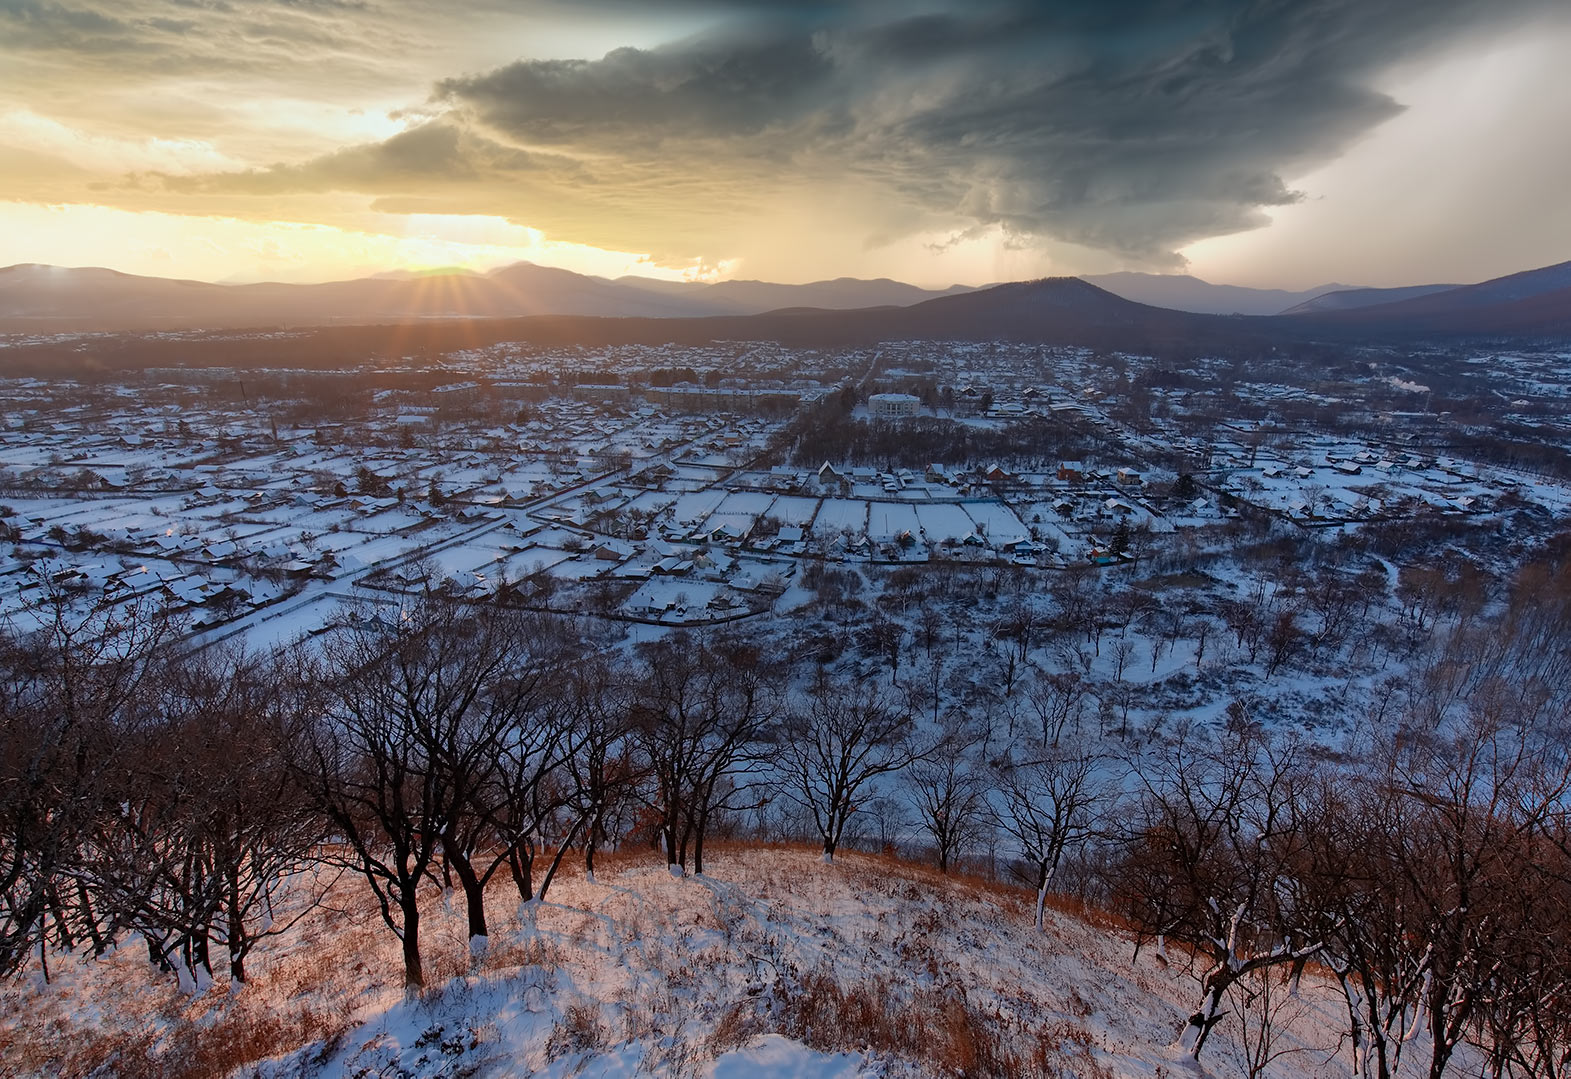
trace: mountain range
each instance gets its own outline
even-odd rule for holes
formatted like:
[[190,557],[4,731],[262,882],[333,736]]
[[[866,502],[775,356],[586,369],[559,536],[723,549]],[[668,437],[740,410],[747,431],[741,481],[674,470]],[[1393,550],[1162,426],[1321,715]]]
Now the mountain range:
[[0,269],[0,330],[15,332],[133,331],[353,324],[429,318],[512,318],[545,315],[664,318],[751,314],[790,307],[837,309],[912,305],[925,300],[971,290],[965,286],[933,291],[890,280],[839,279],[798,285],[739,280],[714,283],[671,282],[639,277],[602,278],[521,262],[484,274],[457,269],[427,274],[394,273],[324,284],[222,284],[131,275],[100,268],[67,268],[26,264]]
[[[358,279],[318,284],[259,283],[229,284],[139,276],[100,268],[70,268],[25,264],[0,269],[0,331],[47,332],[209,329],[373,323],[392,320],[461,317],[506,318],[552,315],[667,318],[757,314],[789,308],[852,309],[912,305],[937,298],[982,290],[962,284],[935,291],[887,279],[839,278],[800,285],[736,279],[715,283],[668,281],[633,275],[611,279],[518,262],[485,274],[455,269],[418,273],[395,271]],[[1122,272],[1081,278],[1115,295],[1146,305],[1195,313],[1259,315],[1368,305],[1456,286],[1430,285],[1408,290],[1351,289],[1335,283],[1299,292],[1213,284],[1191,276]]]
[[[1429,336],[1571,336],[1571,261],[1471,285],[1429,285],[1384,289],[1326,287],[1297,293],[1215,286],[1192,277],[1122,274],[928,290],[890,280],[841,279],[798,285],[739,280],[708,284],[625,277],[612,280],[522,262],[487,273],[394,274],[326,284],[219,284],[135,276],[108,270],[21,265],[0,269],[0,332],[37,334],[291,327],[333,329],[396,327],[395,339],[438,349],[449,335],[468,343],[483,339],[682,342],[722,339],[773,339],[804,344],[864,343],[896,339],[1010,339],[1146,351],[1247,346],[1296,341],[1388,340]],[[1247,313],[1276,304],[1280,314]]]

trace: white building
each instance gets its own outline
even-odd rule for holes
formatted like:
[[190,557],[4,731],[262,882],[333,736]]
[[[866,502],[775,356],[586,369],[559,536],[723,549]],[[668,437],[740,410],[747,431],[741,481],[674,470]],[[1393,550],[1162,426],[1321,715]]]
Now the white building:
[[919,398],[913,395],[900,393],[881,393],[872,395],[868,399],[868,407],[871,415],[876,418],[887,419],[916,416],[920,403]]

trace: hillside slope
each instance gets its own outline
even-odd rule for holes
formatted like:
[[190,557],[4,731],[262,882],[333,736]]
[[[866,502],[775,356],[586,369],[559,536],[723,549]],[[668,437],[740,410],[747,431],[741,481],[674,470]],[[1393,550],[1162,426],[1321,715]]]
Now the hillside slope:
[[[571,871],[553,887],[549,902],[511,916],[510,884],[492,888],[495,923],[488,953],[472,964],[464,950],[462,914],[433,891],[424,931],[431,990],[409,998],[398,987],[397,945],[355,883],[345,877],[323,903],[258,957],[253,982],[238,992],[185,997],[132,946],[96,964],[57,962],[47,985],[38,974],[0,991],[0,1052],[14,1074],[349,1076],[383,1075],[708,1076],[716,1077],[1071,1076],[1087,1079],[1247,1075],[1239,1018],[1231,1016],[1209,1043],[1199,1069],[1170,1044],[1199,995],[1193,974],[1148,947],[1135,956],[1130,936],[1107,917],[1050,910],[1046,933],[1033,931],[1028,896],[1010,887],[942,877],[921,867],[853,853],[828,866],[804,848],[728,847],[715,853],[710,875],[677,879],[645,851],[621,856],[598,885]],[[1296,997],[1278,991],[1275,1077],[1344,1074],[1347,1063],[1336,1056],[1339,998],[1308,982]]]
[[[1307,305],[1284,314],[1278,322],[1318,327],[1335,332],[1381,336],[1404,335],[1563,335],[1571,331],[1571,261],[1529,270],[1474,284],[1343,309],[1323,309]],[[1389,290],[1397,294],[1410,290]]]
[[1350,310],[1397,302],[1439,293],[1462,287],[1454,283],[1380,288],[1363,288],[1345,289],[1323,293],[1278,313],[1285,315],[1311,314],[1321,312]]
[[1326,296],[1345,295],[1352,286],[1332,283],[1305,290],[1269,289],[1211,283],[1188,274],[1160,274],[1123,271],[1105,274],[1082,275],[1083,280],[1134,302],[1188,312],[1228,315],[1275,315],[1291,308],[1307,306]]

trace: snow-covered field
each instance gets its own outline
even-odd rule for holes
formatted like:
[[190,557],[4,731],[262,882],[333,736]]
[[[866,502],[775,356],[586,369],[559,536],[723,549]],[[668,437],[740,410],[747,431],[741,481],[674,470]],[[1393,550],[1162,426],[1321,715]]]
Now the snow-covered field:
[[[219,987],[193,999],[155,971],[134,941],[96,963],[53,958],[47,983],[37,970],[0,991],[0,1070],[8,1075],[511,1076],[704,1076],[716,1079],[936,1076],[1162,1077],[1248,1075],[1237,1014],[1223,1022],[1197,1068],[1171,1043],[1196,1002],[1197,984],[1178,953],[1147,947],[1136,956],[1131,937],[1109,916],[1050,908],[1045,933],[1032,930],[1030,897],[1009,885],[952,877],[881,857],[843,853],[832,866],[802,848],[725,845],[713,852],[706,876],[673,877],[651,851],[629,851],[602,862],[599,884],[569,868],[548,897],[515,913],[510,883],[491,888],[492,936],[485,954],[473,960],[465,946],[461,899],[431,891],[423,928],[429,988],[416,996],[401,989],[397,945],[354,878],[340,879],[324,902],[253,958],[253,981],[233,993]],[[1331,993],[1308,977],[1296,995],[1277,985],[1274,1077],[1345,1075]]]

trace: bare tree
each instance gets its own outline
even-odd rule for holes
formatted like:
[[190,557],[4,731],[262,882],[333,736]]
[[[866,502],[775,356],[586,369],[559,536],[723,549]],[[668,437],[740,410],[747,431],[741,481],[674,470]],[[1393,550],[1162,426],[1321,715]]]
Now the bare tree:
[[[79,937],[90,937],[96,952],[108,946],[113,930],[100,927],[100,914],[72,879],[84,842],[107,804],[132,733],[141,726],[150,682],[174,627],[165,609],[151,604],[76,606],[71,598],[44,579],[45,597],[34,613],[39,628],[26,634],[0,636],[0,974],[20,970],[34,945],[41,947],[51,920],[60,945],[71,948]],[[68,888],[80,892],[82,903],[71,903],[63,893]]]
[[1270,1075],[1273,1063],[1286,1056],[1306,1052],[1307,1047],[1282,1038],[1284,1031],[1302,1018],[1307,1005],[1297,991],[1298,986],[1289,972],[1273,967],[1253,970],[1233,986],[1230,993],[1238,1020],[1237,1049],[1246,1079],[1262,1079]]
[[1275,745],[1236,709],[1231,723],[1216,741],[1183,729],[1173,747],[1134,768],[1141,792],[1115,885],[1119,904],[1139,927],[1142,937],[1176,940],[1190,946],[1204,961],[1201,1007],[1188,1019],[1180,1039],[1197,1059],[1211,1031],[1225,1017],[1220,1005],[1231,987],[1251,971],[1299,961],[1318,952],[1323,942],[1285,932],[1278,908],[1285,893],[1282,885],[1301,832],[1295,824],[1307,800],[1300,748],[1292,744]]
[[955,732],[951,734],[928,755],[912,765],[907,792],[919,823],[933,843],[935,859],[941,872],[947,874],[960,857],[979,844],[984,834],[986,819],[986,796],[979,768],[973,757],[980,740],[980,735]]
[[511,652],[504,639],[512,627],[466,619],[455,601],[427,592],[391,618],[376,613],[346,627],[328,640],[316,679],[325,691],[320,715],[306,715],[296,738],[298,773],[306,789],[349,852],[345,862],[360,873],[375,895],[385,922],[402,942],[406,986],[419,987],[424,981],[419,941],[419,891],[443,845],[466,890],[471,938],[486,938],[482,887],[454,837],[496,762],[498,740],[513,719],[510,710],[485,707],[487,685],[507,667]]
[[1043,744],[1026,747],[1024,760],[1003,762],[995,771],[1001,805],[994,815],[998,826],[1013,839],[1023,860],[1030,866],[1037,895],[1034,926],[1042,930],[1046,898],[1064,854],[1091,839],[1100,823],[1100,812],[1108,796],[1105,780],[1098,776],[1099,756],[1079,746],[1067,743]]
[[633,706],[634,735],[650,770],[652,803],[658,814],[669,866],[676,873],[685,873],[690,855],[695,873],[702,873],[704,840],[715,814],[742,808],[741,797],[749,786],[735,781],[756,771],[761,758],[760,736],[776,715],[779,694],[759,649],[730,640],[708,642],[678,633],[640,648],[641,670]]
[[275,915],[279,891],[309,868],[322,830],[285,765],[285,701],[293,672],[285,656],[261,660],[232,652],[218,651],[171,657],[163,668],[155,698],[158,708],[138,734],[112,788],[112,809],[98,817],[77,876],[97,895],[100,906],[141,933],[163,968],[174,970],[188,989],[199,989],[212,980],[212,943],[226,947],[232,983],[246,982],[245,960],[263,938],[286,930],[292,921]]
[[1073,671],[1063,671],[1056,674],[1037,674],[1026,687],[1026,697],[1042,725],[1042,742],[1054,746],[1059,743],[1071,718],[1075,719],[1075,731],[1079,733],[1079,716],[1086,700],[1086,682]]
[[646,772],[634,749],[631,721],[634,684],[631,672],[610,663],[594,662],[583,666],[572,681],[574,728],[565,767],[573,780],[570,800],[581,820],[586,875],[592,884],[595,878],[596,852],[619,837],[626,826],[625,817],[636,801]]
[[878,778],[902,770],[920,755],[909,714],[890,703],[876,687],[860,687],[821,679],[811,690],[806,705],[791,712],[781,727],[779,765],[784,775],[782,789],[787,796],[810,814],[823,845],[823,862],[832,862],[849,820],[874,794],[873,785]]
[[[534,856],[566,800],[563,768],[570,753],[575,703],[564,685],[583,645],[570,626],[555,616],[531,614],[488,604],[469,611],[441,631],[457,635],[448,682],[471,684],[474,695],[463,714],[435,730],[436,763],[450,775],[458,795],[442,838],[442,855],[465,891],[472,948],[481,948],[486,937],[484,889],[503,865],[509,866],[523,902],[536,897],[531,875]],[[552,869],[578,826],[574,820],[562,838]]]

